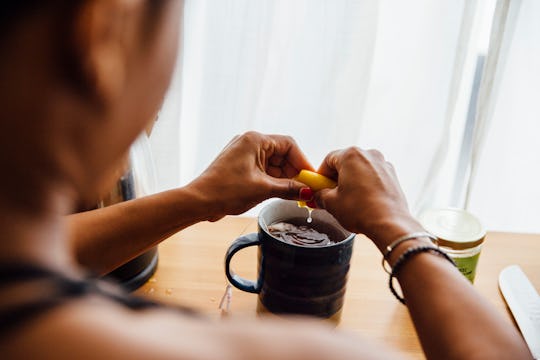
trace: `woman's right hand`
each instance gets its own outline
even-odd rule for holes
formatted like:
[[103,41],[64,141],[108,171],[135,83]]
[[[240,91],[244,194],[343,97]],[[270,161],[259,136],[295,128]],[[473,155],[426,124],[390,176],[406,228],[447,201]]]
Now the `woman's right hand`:
[[298,200],[301,196],[300,191],[307,186],[293,178],[302,169],[313,169],[308,161],[296,143],[291,137],[279,135],[267,135],[251,131],[233,139],[205,171],[188,186],[192,193],[202,194],[201,198],[206,204],[204,211],[210,216],[209,221],[215,221],[226,215],[234,215],[243,213],[268,198],[275,197]]
[[395,239],[405,234],[422,230],[421,226],[414,218],[409,211],[405,197],[401,189],[393,166],[385,160],[382,154],[376,150],[364,150],[354,147],[329,153],[318,170],[320,174],[337,180],[338,186],[333,189],[327,189],[317,192],[314,199],[318,206],[327,210],[348,230],[357,233],[363,233],[374,241],[381,250]]

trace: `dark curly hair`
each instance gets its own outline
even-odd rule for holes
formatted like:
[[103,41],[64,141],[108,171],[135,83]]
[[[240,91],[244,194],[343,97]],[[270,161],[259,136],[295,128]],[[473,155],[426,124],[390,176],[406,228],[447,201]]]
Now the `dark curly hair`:
[[[55,11],[63,14],[66,20],[70,21],[70,14],[77,9],[84,0],[15,0],[13,1],[2,1],[2,5],[0,5],[0,41],[2,41],[15,25],[27,18],[45,11]],[[146,3],[148,10],[147,26],[151,27],[156,19],[156,16],[159,12],[160,8],[167,0],[150,0]]]
[[4,1],[0,8],[0,29],[3,35],[15,24],[25,18],[35,14],[52,6],[63,2],[65,3],[69,1],[49,0],[17,0],[15,1]]
[[[60,66],[60,70],[68,80],[69,78],[75,86],[76,90],[80,90],[84,91],[85,83],[76,60],[76,54],[72,53],[70,47],[65,45],[74,39],[70,37],[70,29],[76,13],[86,0],[10,0],[4,1],[0,0],[0,56],[10,36],[24,22],[40,15],[49,15],[54,17],[53,25],[54,27],[53,32],[58,35],[53,45],[57,47],[56,52],[61,62]],[[147,15],[144,20],[144,31],[141,31],[141,36],[145,37],[149,37],[154,27],[159,21],[159,16],[161,8],[166,2],[172,0],[147,0],[145,4],[147,12]]]
[[0,5],[0,42],[4,42],[7,37],[17,25],[32,17],[44,12],[52,12],[65,15],[65,19],[69,19],[69,12],[74,10],[81,2],[81,0],[17,0],[13,1],[2,1],[2,5]]

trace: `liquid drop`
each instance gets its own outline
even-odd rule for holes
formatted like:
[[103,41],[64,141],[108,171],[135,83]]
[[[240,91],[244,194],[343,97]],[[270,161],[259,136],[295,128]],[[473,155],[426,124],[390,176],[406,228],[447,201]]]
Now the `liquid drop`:
[[313,220],[311,214],[312,216],[313,209],[306,205],[307,204],[303,201],[298,201],[297,203],[298,207],[307,209],[308,212],[307,223],[312,223]]
[[309,207],[307,207],[308,211],[308,214],[307,223],[312,223],[313,219],[312,220],[312,215],[313,209]]

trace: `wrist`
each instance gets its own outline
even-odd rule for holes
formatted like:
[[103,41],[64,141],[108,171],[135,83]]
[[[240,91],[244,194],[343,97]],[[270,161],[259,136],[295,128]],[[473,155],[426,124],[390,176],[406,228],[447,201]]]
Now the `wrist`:
[[408,234],[425,231],[421,224],[411,215],[403,215],[401,216],[397,216],[389,217],[380,222],[374,227],[374,231],[370,234],[366,234],[374,243],[383,254],[387,246],[400,237]]
[[218,220],[224,216],[223,208],[211,191],[202,186],[196,180],[182,188],[190,199],[193,205],[193,210],[195,214],[199,219],[199,221],[214,221]]
[[419,236],[408,241],[401,243],[394,247],[390,253],[387,256],[386,260],[390,269],[394,268],[397,261],[404,253],[413,248],[422,247],[430,245],[431,246],[436,247],[436,246],[429,237],[423,236]]

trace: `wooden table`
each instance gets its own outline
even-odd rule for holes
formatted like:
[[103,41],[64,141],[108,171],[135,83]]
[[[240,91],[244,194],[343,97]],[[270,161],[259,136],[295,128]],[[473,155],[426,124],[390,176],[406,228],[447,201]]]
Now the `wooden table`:
[[[136,293],[164,302],[187,305],[213,318],[222,316],[218,306],[226,286],[224,271],[224,255],[230,243],[239,236],[256,231],[256,219],[244,217],[227,217],[215,223],[201,223],[184,230],[162,243],[159,248],[159,264],[155,275]],[[381,255],[372,243],[363,236],[357,236],[355,243],[345,302],[340,327],[395,348],[416,358],[424,358],[420,346],[406,308],[396,301],[387,288],[387,277],[380,265]],[[489,232],[478,265],[475,287],[486,297],[506,316],[511,317],[498,290],[498,274],[506,265],[519,264],[531,280],[536,289],[540,289],[540,235]],[[234,289],[230,311],[230,316],[256,317],[256,306],[257,296]],[[246,278],[256,279],[256,247],[251,247],[238,253],[233,260],[233,269]]]

